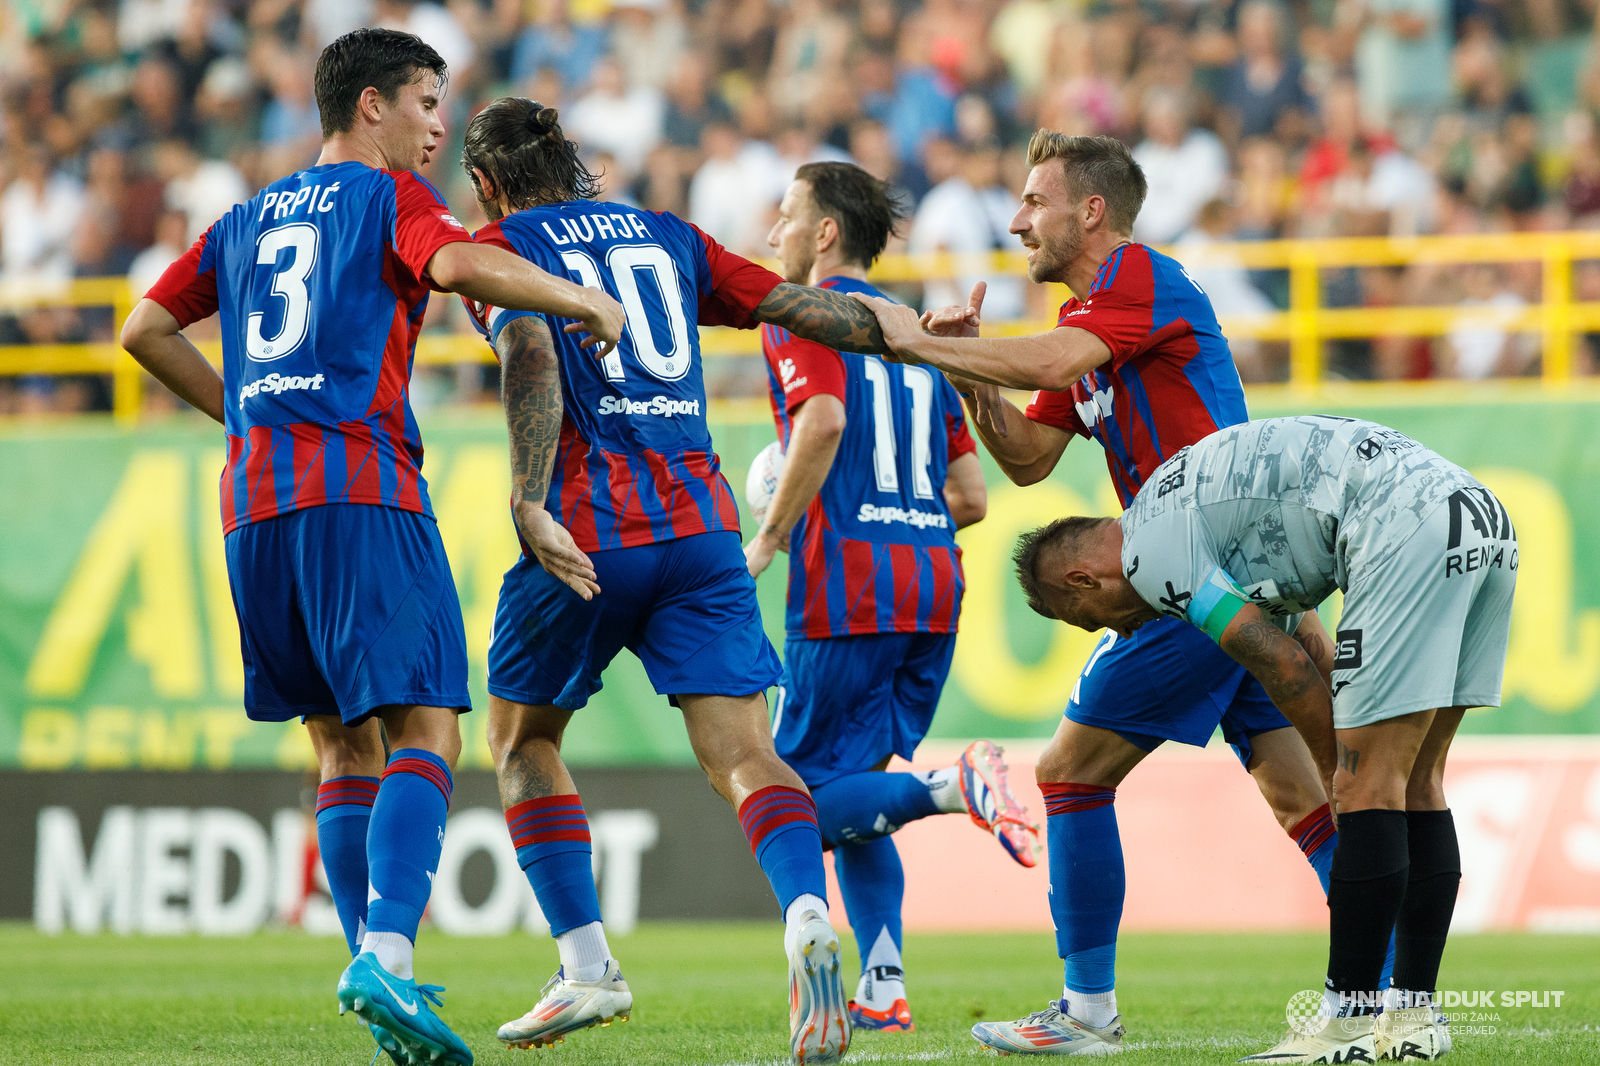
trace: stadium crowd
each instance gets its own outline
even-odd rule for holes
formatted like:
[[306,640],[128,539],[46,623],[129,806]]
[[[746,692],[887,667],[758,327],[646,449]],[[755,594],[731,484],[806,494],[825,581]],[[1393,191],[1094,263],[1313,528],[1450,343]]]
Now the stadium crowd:
[[[604,197],[681,214],[736,251],[760,255],[783,188],[802,162],[848,158],[895,184],[917,208],[899,250],[969,252],[1016,246],[1006,231],[1025,172],[1021,146],[1035,127],[1115,135],[1132,145],[1151,186],[1135,239],[1180,246],[1232,239],[1470,233],[1593,226],[1600,217],[1600,69],[1593,43],[1594,0],[805,0],[146,0],[25,0],[5,5],[0,103],[0,282],[129,275],[138,293],[228,206],[315,159],[321,137],[310,72],[322,46],[362,23],[408,29],[431,43],[450,64],[446,143],[425,172],[470,227],[482,224],[458,161],[465,122],[488,100],[513,92],[562,108],[562,123],[606,175]],[[1441,339],[1391,337],[1329,343],[1328,374],[1351,379],[1480,378],[1538,373],[1539,337],[1510,332],[1486,318]],[[1489,266],[1421,266],[1328,270],[1322,293],[1327,306],[1458,305],[1516,310],[1540,299],[1540,264],[1532,262]],[[111,340],[111,312],[43,306],[0,313],[0,345]],[[102,378],[0,378],[0,413],[106,408],[110,394]],[[1286,273],[1212,267],[1200,277],[1222,316],[1287,306]],[[990,280],[988,319],[1051,318],[1059,294],[1004,276]],[[485,398],[493,375],[473,365],[418,376],[418,403]],[[1234,347],[1246,379],[1271,380],[1287,372],[1282,346],[1239,341]],[[958,301],[970,278],[896,291],[930,307]],[[765,379],[754,366],[716,379],[713,392],[760,392]],[[456,301],[434,300],[429,329],[465,329]],[[1579,264],[1576,297],[1600,300],[1600,263]],[[1579,369],[1590,370],[1600,350],[1600,335],[1579,345]]]

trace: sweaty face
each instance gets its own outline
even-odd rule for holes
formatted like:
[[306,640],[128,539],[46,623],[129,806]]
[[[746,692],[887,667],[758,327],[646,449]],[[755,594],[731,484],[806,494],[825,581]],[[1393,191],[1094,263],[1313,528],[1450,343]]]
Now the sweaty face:
[[380,119],[378,133],[386,159],[391,168],[419,170],[428,162],[445,133],[438,111],[440,100],[438,80],[432,70],[420,70],[413,81],[401,87],[393,104],[379,97]]
[[785,280],[797,284],[807,284],[816,258],[816,237],[817,221],[809,183],[797,180],[789,186],[779,206],[777,220],[766,241],[774,250],[779,260]]
[[1081,253],[1084,237],[1078,213],[1081,203],[1073,201],[1068,191],[1063,165],[1057,160],[1047,160],[1031,169],[1023,193],[1023,203],[1011,223],[1010,232],[1017,234],[1028,251],[1028,276],[1035,283],[1066,281],[1068,267]]

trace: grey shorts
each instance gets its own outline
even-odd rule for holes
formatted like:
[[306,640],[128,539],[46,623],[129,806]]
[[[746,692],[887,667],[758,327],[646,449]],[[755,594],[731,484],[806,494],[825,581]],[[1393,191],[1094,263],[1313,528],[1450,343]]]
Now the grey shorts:
[[1517,535],[1504,508],[1486,488],[1476,486],[1458,491],[1436,509],[1392,556],[1350,580],[1335,638],[1336,650],[1333,674],[1335,728],[1354,728],[1428,709],[1500,705],[1518,563]]

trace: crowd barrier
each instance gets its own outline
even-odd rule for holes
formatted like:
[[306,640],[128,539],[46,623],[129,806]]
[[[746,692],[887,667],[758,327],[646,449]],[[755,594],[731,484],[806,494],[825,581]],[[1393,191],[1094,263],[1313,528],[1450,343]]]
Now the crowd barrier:
[[[1314,394],[1323,379],[1323,343],[1335,339],[1392,336],[1436,336],[1473,325],[1505,331],[1538,333],[1542,339],[1542,379],[1557,386],[1573,379],[1575,336],[1600,330],[1600,303],[1574,300],[1573,267],[1577,261],[1600,258],[1600,231],[1429,237],[1224,242],[1164,249],[1192,268],[1238,267],[1253,270],[1285,270],[1289,276],[1289,308],[1283,312],[1220,319],[1226,336],[1290,342],[1290,385],[1299,397]],[[1542,264],[1542,301],[1519,309],[1437,306],[1324,308],[1322,276],[1329,269],[1389,265],[1530,262]],[[114,342],[0,346],[0,376],[32,374],[110,374],[113,380],[113,413],[121,425],[135,424],[140,416],[144,377],[138,365]],[[0,285],[0,311],[42,306],[110,307],[118,330],[137,299],[124,278],[96,278],[68,282]],[[885,256],[870,275],[880,283],[907,283],[983,275],[1025,275],[1027,259],[1017,251],[974,255],[936,254]],[[420,338],[415,356],[420,364],[442,365],[493,361],[494,355],[475,334],[429,334]],[[718,327],[702,330],[702,353],[711,358],[760,354],[757,333]],[[1029,335],[1053,328],[1054,320],[992,323],[986,330],[994,335]],[[201,342],[200,349],[215,362],[221,358],[218,342]]]

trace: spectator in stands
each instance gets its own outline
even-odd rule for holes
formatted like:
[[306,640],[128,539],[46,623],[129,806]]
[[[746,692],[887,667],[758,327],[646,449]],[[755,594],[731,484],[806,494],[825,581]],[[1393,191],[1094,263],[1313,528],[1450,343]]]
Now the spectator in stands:
[[614,58],[608,56],[599,60],[594,67],[590,89],[562,114],[562,124],[572,138],[589,151],[605,151],[616,157],[621,174],[632,176],[637,173],[649,151],[661,140],[665,105],[661,94],[651,86],[640,84],[630,85],[622,65]]
[[665,111],[662,130],[666,141],[676,147],[690,150],[690,156],[697,155],[704,126],[712,122],[731,122],[733,114],[723,97],[710,91],[711,70],[707,56],[703,52],[689,51],[680,56],[667,90]]
[[630,84],[636,87],[646,87],[658,94],[666,88],[680,57],[688,46],[687,30],[675,6],[670,6],[663,0],[612,0],[611,53],[626,72]]
[[151,288],[170,264],[178,259],[189,247],[187,216],[180,210],[169,209],[161,213],[155,225],[155,242],[134,257],[127,269],[130,289],[137,299]]
[[[539,5],[537,18],[523,29],[516,42],[510,69],[511,80],[520,84],[547,68],[555,71],[565,85],[579,92],[587,86],[595,63],[606,53],[608,38],[606,25],[597,21],[575,22],[570,18],[568,0],[547,0]],[[547,96],[534,96],[542,101],[548,101]]]
[[1273,0],[1251,0],[1240,9],[1238,17],[1240,57],[1228,73],[1222,92],[1229,141],[1236,142],[1242,138],[1277,136],[1286,144],[1297,144],[1304,139],[1314,103],[1304,86],[1304,74],[1298,57],[1284,54],[1283,42],[1282,9]]
[[40,143],[23,147],[14,179],[0,196],[0,279],[10,282],[63,281],[73,276],[71,235],[84,205],[84,195],[80,183],[56,167],[48,149]]
[[1194,223],[1201,206],[1221,192],[1229,170],[1226,151],[1215,133],[1190,126],[1189,101],[1184,95],[1164,86],[1153,86],[1145,96],[1143,111],[1145,138],[1132,153],[1143,170],[1150,190],[1132,231],[1135,239],[1148,243],[1166,243],[1174,240]]
[[[1222,319],[1259,317],[1275,313],[1276,307],[1251,281],[1249,272],[1235,258],[1221,253],[1214,245],[1236,239],[1237,211],[1223,199],[1212,199],[1202,206],[1192,227],[1179,238],[1175,252],[1193,279],[1206,293],[1216,314]],[[1284,365],[1285,352],[1278,346],[1265,346],[1250,336],[1229,335],[1230,348],[1243,379],[1248,382],[1277,380]]]
[[147,145],[175,137],[192,141],[196,135],[189,98],[184,96],[180,76],[173,64],[162,58],[150,56],[141,61],[135,69],[130,87],[130,94],[134,109],[130,122],[130,133],[137,143]]
[[747,142],[731,124],[711,122],[703,130],[701,146],[706,159],[691,181],[688,193],[688,219],[729,249],[745,254],[754,254],[764,233],[765,215],[775,203],[772,193],[777,183],[770,146]]
[[1417,127],[1447,103],[1450,83],[1450,37],[1452,30],[1449,0],[1355,0],[1361,30],[1354,57],[1364,117],[1373,126],[1386,127],[1403,121]]
[[249,192],[243,178],[232,164],[223,160],[201,159],[188,143],[173,139],[158,146],[155,152],[155,172],[164,183],[164,202],[168,209],[185,213],[190,225],[186,243],[191,243],[213,223],[235,205],[249,198]]
[[1479,310],[1481,314],[1459,324],[1448,336],[1448,356],[1444,362],[1444,372],[1457,378],[1472,379],[1521,375],[1527,371],[1537,357],[1537,337],[1513,332],[1509,329],[1527,303],[1522,297],[1502,283],[1500,272],[1491,264],[1475,264],[1464,269],[1465,297],[1457,306]]
[[469,83],[468,71],[475,57],[475,46],[457,18],[447,8],[428,0],[375,0],[372,24],[411,33],[429,43],[446,63],[451,76],[458,84]]
[[[914,215],[907,250],[914,254],[946,252],[962,255],[984,255],[1021,248],[1017,238],[1009,233],[1009,225],[1018,208],[1018,198],[1000,183],[999,145],[991,141],[960,150],[958,171],[930,189]],[[982,314],[993,322],[1022,317],[1025,291],[1020,277],[987,273],[980,268],[954,280],[929,281],[925,285],[924,306],[930,309],[965,303],[974,283],[984,281],[989,285]]]
[[886,119],[902,161],[918,158],[927,139],[932,136],[948,136],[954,132],[954,105],[956,94],[954,85],[932,65],[932,32],[925,15],[920,12],[907,16],[902,23],[897,49],[894,98]]

